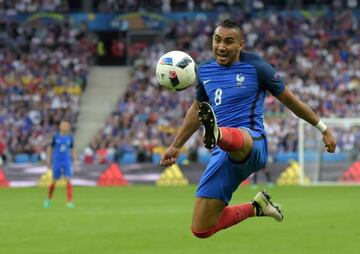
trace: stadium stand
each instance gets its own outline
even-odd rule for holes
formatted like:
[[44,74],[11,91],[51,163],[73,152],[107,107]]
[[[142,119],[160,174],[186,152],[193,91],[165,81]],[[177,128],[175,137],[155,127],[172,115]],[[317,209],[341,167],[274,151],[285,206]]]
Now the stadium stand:
[[[72,26],[70,20],[65,19],[50,23],[37,20],[20,24],[4,21],[0,27],[0,63],[2,67],[0,71],[0,139],[4,147],[0,153],[9,154],[15,162],[35,162],[43,157],[45,146],[49,143],[49,138],[54,132],[58,123],[62,119],[68,119],[71,123],[75,123],[78,115],[80,99],[83,90],[86,86],[89,66],[93,63],[92,54],[95,48],[94,39],[87,31],[85,25],[79,28]],[[4,1],[4,5],[13,1]]]
[[[358,117],[360,113],[359,93],[360,81],[360,70],[359,16],[347,9],[335,13],[312,16],[295,16],[288,13],[278,13],[248,17],[239,15],[238,20],[243,26],[247,44],[247,50],[255,50],[277,68],[288,86],[302,99],[323,117]],[[159,153],[167,144],[175,131],[174,126],[180,126],[183,117],[194,96],[192,89],[175,94],[158,88],[153,74],[156,62],[161,54],[168,50],[163,42],[145,49],[135,62],[132,78],[126,92],[98,134],[89,146],[94,154],[106,147],[108,156],[117,160],[127,153],[136,153],[138,161],[151,161],[157,163]],[[285,160],[296,156],[297,144],[297,123],[293,115],[277,102],[275,98],[268,96],[266,100],[266,123],[268,132],[270,153],[277,153],[276,159]],[[172,42],[176,49],[186,51],[191,54],[198,63],[211,56],[209,37],[215,23],[205,19],[192,20],[185,19],[170,26],[166,38]],[[188,142],[184,152],[189,153],[200,161],[207,162],[208,154],[201,146],[201,134],[199,133]],[[338,130],[338,151],[355,147],[357,138],[360,130],[346,132]]]

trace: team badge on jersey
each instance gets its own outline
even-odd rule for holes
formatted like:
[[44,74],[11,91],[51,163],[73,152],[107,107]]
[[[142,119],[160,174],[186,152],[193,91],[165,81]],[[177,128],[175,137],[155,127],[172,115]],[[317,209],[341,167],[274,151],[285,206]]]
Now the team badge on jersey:
[[245,80],[245,77],[241,75],[243,74],[240,73],[236,75],[236,85],[238,86],[242,86]]

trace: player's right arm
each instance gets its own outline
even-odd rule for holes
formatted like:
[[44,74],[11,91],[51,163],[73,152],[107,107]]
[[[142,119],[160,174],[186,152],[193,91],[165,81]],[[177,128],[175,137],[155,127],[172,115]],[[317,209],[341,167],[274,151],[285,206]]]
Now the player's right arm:
[[180,153],[181,148],[192,135],[197,131],[200,126],[199,116],[198,114],[199,106],[199,102],[195,99],[191,106],[187,112],[182,125],[180,129],[176,135],[174,140],[164,153],[160,161],[160,166],[170,166],[175,163]]

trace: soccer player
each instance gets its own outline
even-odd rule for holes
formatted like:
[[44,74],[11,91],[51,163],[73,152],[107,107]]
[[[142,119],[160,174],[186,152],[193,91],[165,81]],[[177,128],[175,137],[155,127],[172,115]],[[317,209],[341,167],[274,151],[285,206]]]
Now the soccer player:
[[[262,171],[264,173],[266,180],[268,188],[273,187],[273,183],[272,183],[269,169],[268,169],[266,165],[265,167],[259,170],[254,172],[252,178],[252,186],[251,184],[252,189],[256,189],[257,188],[258,178],[258,172]],[[272,160],[272,156],[268,156],[268,159],[267,164],[272,163],[273,159]]]
[[243,51],[244,45],[244,38],[240,25],[227,18],[216,27],[212,39],[212,50],[215,58],[199,65],[197,74],[198,82],[196,93],[196,98],[187,113],[180,129],[160,160],[161,166],[169,166],[175,163],[184,144],[198,129],[202,124],[204,128],[204,135],[203,140],[206,148],[213,149],[210,161],[201,178],[196,194],[191,227],[193,234],[200,238],[207,238],[220,230],[230,227],[250,217],[257,216],[269,216],[278,221],[283,221],[283,214],[277,205],[273,204],[268,193],[264,191],[259,192],[250,203],[228,206],[233,193],[242,181],[246,179],[250,174],[264,167],[267,160],[267,140],[263,124],[263,103],[267,90],[299,117],[305,120],[320,131],[326,150],[331,153],[335,151],[336,142],[331,132],[315,113],[304,103],[297,98],[285,85],[273,67],[256,54]]
[[[273,183],[271,181],[270,171],[266,168],[268,167],[264,167],[265,168],[261,169],[261,172],[262,170],[266,178],[267,186],[269,187],[273,187]],[[256,171],[253,173],[253,177],[251,187],[252,189],[256,189],[258,187],[257,182],[258,184],[257,178],[258,178],[257,174],[260,170],[258,171]]]
[[59,132],[54,135],[52,141],[50,145],[47,149],[47,164],[48,168],[52,167],[52,173],[53,179],[48,189],[48,198],[45,200],[44,205],[45,208],[49,208],[51,206],[53,195],[56,185],[57,180],[59,180],[62,175],[66,178],[67,198],[67,207],[74,208],[73,197],[73,190],[70,178],[72,177],[73,162],[77,161],[77,155],[76,150],[74,146],[74,142],[73,137],[70,133],[70,123],[66,121],[62,121],[59,126]]

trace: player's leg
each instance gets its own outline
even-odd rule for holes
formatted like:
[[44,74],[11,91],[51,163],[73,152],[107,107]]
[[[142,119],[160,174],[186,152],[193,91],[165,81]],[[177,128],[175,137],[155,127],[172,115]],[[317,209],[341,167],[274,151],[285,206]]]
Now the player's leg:
[[70,208],[74,208],[75,206],[73,202],[73,187],[71,182],[72,172],[72,165],[69,161],[69,163],[66,163],[65,167],[64,165],[64,174],[66,181],[66,188],[67,202],[67,206]]
[[52,205],[52,201],[53,195],[56,185],[56,180],[53,180],[49,186],[48,187],[48,196],[46,200],[45,198],[44,204],[44,208],[48,208]]
[[226,206],[225,202],[221,200],[209,198],[197,198],[195,202],[191,227],[192,233],[199,238],[208,238],[217,232],[235,225],[243,221],[248,218],[256,216],[266,216],[271,217],[280,222],[283,220],[283,215],[278,205],[274,204],[271,199],[269,194],[265,191],[260,191],[251,202],[230,206]]
[[67,207],[70,208],[74,208],[75,206],[73,202],[73,188],[70,178],[66,178],[66,185],[67,201]]
[[53,195],[56,187],[56,183],[58,179],[59,180],[61,176],[61,169],[59,165],[52,165],[52,181],[48,188],[48,196],[46,200],[44,202],[44,206],[45,208],[49,208],[51,206],[52,202]]
[[210,161],[201,178],[196,194],[197,199],[195,200],[192,223],[192,231],[195,236],[201,238],[205,238],[209,237],[220,230],[224,229],[239,223],[249,217],[254,216],[254,207],[250,202],[238,205],[228,206],[227,205],[231,199],[233,193],[242,181],[246,179],[252,172],[247,170],[239,170],[238,164],[233,164],[229,159],[228,153],[218,148],[215,148],[212,154]]
[[[266,162],[267,152],[266,139],[262,136],[253,138],[246,132],[251,138],[251,148],[248,154],[242,154],[246,158],[235,159],[228,154],[230,153],[219,148],[220,146],[214,148],[209,164],[202,177],[196,195],[198,198],[195,203],[192,226],[192,230],[195,236],[202,238],[208,237],[222,229],[227,228],[255,215],[258,216],[270,216],[277,220],[281,221],[283,216],[279,208],[270,202],[270,196],[261,192],[254,198],[253,202],[232,206],[226,206],[231,199],[232,193],[236,190],[240,183],[246,179],[255,171],[265,166]],[[200,109],[200,120],[204,123],[205,130],[204,143],[206,144],[209,139],[212,145],[214,134],[212,138],[208,133],[213,130],[210,123],[207,119],[213,119],[216,124],[215,117],[206,118],[206,111],[203,115]],[[211,107],[206,107],[212,112]]]
[[258,188],[257,187],[257,171],[253,173],[252,180],[251,188],[254,189]]
[[218,127],[217,124],[215,115],[210,105],[206,102],[201,102],[199,108],[199,118],[203,125],[205,130],[203,139],[205,147],[209,149],[213,148],[217,145],[223,150],[228,152],[231,158],[236,161],[244,161],[249,155],[252,149],[253,145],[253,139],[249,133],[246,129],[233,128],[229,127]]
[[272,187],[273,185],[271,180],[270,171],[269,172],[268,168],[265,167],[263,170],[263,171],[265,175],[268,187]]
[[238,205],[228,206],[222,200],[207,198],[197,198],[195,202],[192,221],[192,231],[195,236],[199,238],[207,238],[211,236],[215,233],[223,229],[230,227],[239,223],[247,218],[254,216],[254,208],[251,203],[247,203]]

